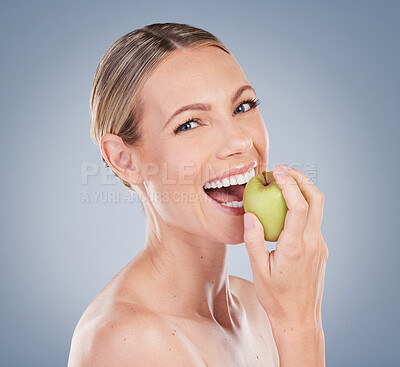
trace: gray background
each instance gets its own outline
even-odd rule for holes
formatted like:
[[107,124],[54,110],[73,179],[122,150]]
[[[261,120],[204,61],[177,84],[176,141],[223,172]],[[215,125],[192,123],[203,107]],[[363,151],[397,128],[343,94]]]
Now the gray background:
[[[399,69],[400,1],[327,0],[237,1],[152,1],[89,1],[83,2],[1,1],[1,30],[1,210],[0,288],[1,296],[0,366],[65,366],[74,327],[88,304],[117,271],[135,255],[145,238],[145,221],[140,204],[126,200],[127,190],[112,178],[101,164],[97,148],[90,140],[89,94],[97,63],[111,43],[129,31],[156,22],[180,22],[204,28],[219,37],[233,53],[257,91],[262,112],[270,135],[270,169],[279,162],[292,165],[310,175],[326,197],[322,232],[330,250],[326,275],[323,305],[323,320],[326,339],[327,366],[399,366],[399,247],[397,231],[399,196]],[[230,273],[250,279],[252,275],[244,244],[230,250]]]

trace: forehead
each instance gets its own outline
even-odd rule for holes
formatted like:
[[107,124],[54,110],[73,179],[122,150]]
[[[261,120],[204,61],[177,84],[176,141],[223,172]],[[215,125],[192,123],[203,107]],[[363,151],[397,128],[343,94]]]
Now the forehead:
[[164,119],[181,106],[193,103],[211,103],[214,99],[223,98],[230,98],[237,89],[248,82],[240,66],[233,56],[214,46],[207,46],[192,50],[177,50],[167,57],[157,68],[146,82],[141,92],[141,96],[145,106],[145,114],[159,113]]

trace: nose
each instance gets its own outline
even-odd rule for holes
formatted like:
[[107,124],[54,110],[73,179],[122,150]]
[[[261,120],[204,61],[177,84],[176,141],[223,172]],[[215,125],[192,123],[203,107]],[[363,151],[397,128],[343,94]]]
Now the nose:
[[225,159],[237,155],[245,155],[250,151],[253,146],[253,141],[250,135],[241,130],[239,126],[232,122],[224,132],[221,138],[221,143],[217,152],[217,156],[221,159]]

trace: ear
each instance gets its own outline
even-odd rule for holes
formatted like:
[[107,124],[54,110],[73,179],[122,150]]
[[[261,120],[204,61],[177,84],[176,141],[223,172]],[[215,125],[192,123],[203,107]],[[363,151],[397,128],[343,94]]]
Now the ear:
[[133,149],[126,146],[122,139],[118,135],[107,133],[101,139],[100,147],[102,155],[112,170],[122,179],[134,185],[140,184],[142,181],[137,162],[132,161],[135,155]]

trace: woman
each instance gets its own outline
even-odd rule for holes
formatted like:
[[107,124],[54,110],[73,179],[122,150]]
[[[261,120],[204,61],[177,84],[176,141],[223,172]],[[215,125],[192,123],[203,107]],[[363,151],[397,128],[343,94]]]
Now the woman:
[[[320,229],[324,196],[302,172],[286,166],[274,167],[274,174],[289,207],[284,229],[277,243],[277,249],[269,254],[264,242],[262,225],[254,214],[244,214],[242,199],[244,182],[267,168],[269,142],[266,127],[257,107],[258,103],[255,93],[236,60],[217,38],[204,30],[182,24],[167,23],[150,25],[123,36],[112,45],[101,60],[96,73],[91,97],[92,133],[106,163],[125,185],[140,195],[147,217],[147,240],[139,252],[106,286],[84,312],[74,332],[69,359],[68,367],[135,366],[255,366],[316,367],[324,366],[324,338],[320,310],[327,251]],[[241,244],[244,240],[249,255],[255,284],[228,274],[228,244]],[[229,187],[205,189],[205,183],[215,183],[229,176]]]

